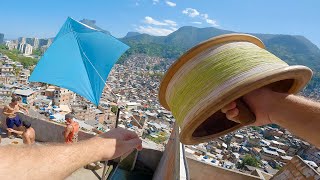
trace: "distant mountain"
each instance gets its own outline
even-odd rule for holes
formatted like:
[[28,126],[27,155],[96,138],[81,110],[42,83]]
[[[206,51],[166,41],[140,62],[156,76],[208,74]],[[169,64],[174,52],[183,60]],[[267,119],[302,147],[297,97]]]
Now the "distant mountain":
[[296,64],[305,65],[315,70],[320,71],[320,49],[315,45],[303,36],[283,35],[273,35],[257,34],[253,34],[262,40],[268,50],[289,64]]
[[[120,59],[118,63],[124,62],[127,57],[132,54],[146,54],[150,56],[156,56],[175,60],[190,48],[203,41],[216,36],[229,33],[236,33],[233,31],[224,30],[212,27],[204,28],[198,28],[190,26],[185,26],[172,33],[167,36],[154,36],[146,34],[141,34],[137,32],[128,32],[126,36],[118,39],[131,47]],[[308,90],[312,90],[319,86],[320,82],[320,49],[315,45],[303,36],[293,35],[267,34],[248,33],[260,38],[264,42],[266,49],[291,65],[298,64],[308,66],[315,72],[313,80],[309,83]],[[110,33],[95,25],[96,21],[87,19],[84,19],[79,22],[81,22],[104,32],[110,34]]]
[[141,33],[137,32],[128,32],[124,38],[127,38],[139,35],[141,35]]
[[[171,59],[175,59],[182,55],[186,51],[195,45],[203,41],[216,36],[229,33],[235,33],[232,31],[224,30],[211,27],[207,28],[198,28],[190,26],[185,26],[172,33],[167,36],[154,36],[146,34],[138,34],[126,36],[119,39],[131,47],[120,60],[119,64],[126,59],[124,58],[131,54],[140,53],[146,54],[152,56],[157,56]],[[291,35],[261,34],[249,33],[258,37],[264,42],[266,49],[291,65],[298,64],[307,66],[314,70],[314,72],[320,72],[320,49],[315,45],[303,36]],[[320,81],[320,73],[318,73],[309,85],[309,89],[315,87]]]
[[96,29],[101,31],[107,34],[112,34],[110,32],[105,30],[101,28],[96,25],[96,21],[95,20],[83,19],[81,20],[80,21],[80,22],[85,24]]
[[[146,34],[142,34],[121,38],[120,40],[127,44],[132,48],[126,54],[139,53],[144,53],[152,56],[160,56],[160,57],[176,59],[187,50],[199,43],[215,36],[230,33],[234,33],[233,31],[223,30],[211,27],[209,28],[198,28],[190,26],[185,26],[172,33],[167,36],[154,36]],[[320,49],[315,45],[303,36],[287,35],[259,34],[250,34],[256,36],[262,40],[266,46],[267,50],[273,53],[285,61],[290,64],[300,64],[308,66],[316,70],[320,70]]]

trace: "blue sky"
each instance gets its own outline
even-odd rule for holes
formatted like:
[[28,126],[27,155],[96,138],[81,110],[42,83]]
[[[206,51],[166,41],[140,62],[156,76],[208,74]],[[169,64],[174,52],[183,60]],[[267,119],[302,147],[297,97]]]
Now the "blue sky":
[[303,35],[320,47],[320,1],[316,0],[301,1],[295,0],[218,0],[120,0],[113,1],[109,0],[31,0],[26,1],[22,0],[7,0],[0,3],[0,32],[5,34],[5,37],[10,39],[22,36],[31,37],[54,37],[68,16],[78,20],[85,18],[96,20],[98,26],[109,31],[116,37],[122,37],[129,31],[137,31],[157,35],[165,35],[177,29],[182,26],[190,25],[198,27],[213,27],[242,32]]

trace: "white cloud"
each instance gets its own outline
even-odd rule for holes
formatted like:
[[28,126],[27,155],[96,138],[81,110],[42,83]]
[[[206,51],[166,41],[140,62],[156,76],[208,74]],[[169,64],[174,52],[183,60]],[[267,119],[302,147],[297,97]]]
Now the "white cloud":
[[186,9],[182,11],[182,13],[188,15],[190,17],[195,17],[200,15],[200,14],[196,9],[190,8],[186,8]]
[[170,1],[166,1],[166,4],[171,7],[175,7],[176,5],[176,3]]
[[167,19],[162,21],[160,20],[153,19],[152,17],[148,16],[146,16],[143,21],[143,23],[146,25],[141,25],[135,28],[138,32],[152,35],[161,36],[165,36],[177,30],[177,28],[178,24],[175,21]]
[[178,28],[174,27],[169,27],[174,31],[178,30]]
[[159,3],[159,0],[151,0],[153,1],[153,5],[157,5],[155,4]]
[[165,36],[175,31],[175,30],[171,28],[172,29],[163,28],[148,26],[139,26],[139,27],[135,29],[140,33],[144,33],[157,36]]
[[202,24],[202,22],[196,21],[195,22],[191,22],[191,23],[196,24]]
[[205,19],[207,19],[209,17],[208,14],[201,14],[200,16]]
[[[195,9],[191,8],[186,8],[186,9],[182,11],[182,13],[188,15],[188,16],[193,18],[198,16],[208,24],[210,24],[212,26],[217,27],[219,26],[215,20],[209,18],[209,15],[205,13],[201,13]],[[203,24],[200,22],[193,22],[191,23],[198,24]]]
[[146,16],[143,21],[144,24],[146,24],[146,25],[142,25],[135,28],[137,32],[144,33],[157,36],[165,36],[177,30],[177,28],[178,24],[174,21],[168,19],[161,21],[151,18],[153,17],[147,16]]
[[207,23],[215,27],[218,27],[219,26],[215,20],[209,19],[205,19]]
[[149,24],[159,26],[177,26],[177,23],[175,21],[169,20],[164,20],[163,22],[161,21],[156,20],[149,16],[146,16],[143,22],[147,24]]
[[169,25],[167,23],[158,21],[149,16],[146,16],[144,22],[147,24],[157,25],[162,26]]
[[219,26],[215,20],[209,18],[208,14],[203,14],[199,15],[203,18],[201,19],[204,19],[206,23],[207,23],[215,27],[218,27]]
[[164,20],[165,23],[170,26],[177,26],[177,23],[175,21],[169,20]]

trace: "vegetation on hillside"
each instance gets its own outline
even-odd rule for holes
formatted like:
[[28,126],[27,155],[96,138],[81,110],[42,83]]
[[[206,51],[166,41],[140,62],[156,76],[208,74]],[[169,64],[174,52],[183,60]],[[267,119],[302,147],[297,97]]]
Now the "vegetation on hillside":
[[22,55],[19,51],[15,49],[13,50],[8,50],[8,48],[4,45],[0,45],[0,53],[1,53],[8,56],[8,57],[14,61],[20,62],[25,68],[29,68],[31,66],[35,65],[38,61],[39,60],[30,57],[26,57]]
[[[131,47],[122,57],[117,63],[123,63],[128,56],[137,53],[170,59],[176,59],[189,49],[199,43],[215,36],[228,33],[232,33],[232,31],[228,31],[215,28],[197,28],[188,26],[190,27],[183,27],[167,36],[154,36],[143,34],[137,34],[119,39]],[[304,65],[310,67],[315,72],[313,77],[306,90],[308,92],[312,91],[316,88],[320,81],[320,59],[320,51],[318,47],[302,36],[283,35],[261,34],[252,34],[259,38],[264,42],[266,49],[285,61],[290,65]]]
[[43,55],[43,51],[42,53],[41,49],[33,49],[32,54],[35,55],[39,57]]
[[259,167],[259,166],[261,163],[258,159],[251,155],[247,154],[247,156],[246,154],[242,160],[242,164],[241,162],[238,166],[240,169],[244,168],[245,165],[247,165],[255,167]]
[[149,56],[160,57],[167,58],[169,59],[176,58],[182,55],[184,51],[182,50],[178,47],[167,45],[162,45],[154,43],[145,43],[147,44],[141,43],[137,43],[133,41],[124,41],[126,44],[130,46],[130,49],[126,51],[124,55],[119,59],[117,63],[120,64],[122,64],[125,60],[125,59],[131,55],[136,54],[145,54]]

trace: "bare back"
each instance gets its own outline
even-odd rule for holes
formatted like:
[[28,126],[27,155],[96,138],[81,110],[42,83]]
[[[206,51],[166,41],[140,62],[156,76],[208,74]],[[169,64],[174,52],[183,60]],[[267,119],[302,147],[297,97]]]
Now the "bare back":
[[35,142],[35,130],[31,127],[27,129],[23,134],[23,143],[26,144],[34,144]]

